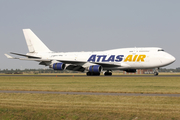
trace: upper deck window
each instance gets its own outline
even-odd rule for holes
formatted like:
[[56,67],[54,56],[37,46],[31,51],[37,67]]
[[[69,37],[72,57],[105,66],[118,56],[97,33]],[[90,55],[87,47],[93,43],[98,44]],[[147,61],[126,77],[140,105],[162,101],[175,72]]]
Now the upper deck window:
[[165,51],[162,49],[158,49],[158,51]]

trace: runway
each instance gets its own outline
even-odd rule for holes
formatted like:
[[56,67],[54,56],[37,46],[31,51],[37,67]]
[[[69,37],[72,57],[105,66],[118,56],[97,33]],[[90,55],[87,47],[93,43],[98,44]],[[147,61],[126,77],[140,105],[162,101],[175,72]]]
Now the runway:
[[156,76],[152,75],[118,75],[106,76],[102,75],[98,76],[93,76],[79,75],[74,74],[76,75],[12,75],[6,74],[8,75],[0,75],[1,76],[9,76],[16,77],[14,76],[25,77],[180,77],[180,75],[160,75]]
[[97,95],[112,96],[159,96],[163,97],[161,96],[168,97],[180,97],[180,94],[155,94],[139,93],[101,93],[97,92],[99,93],[85,92],[58,92],[42,91],[10,91],[0,90],[0,93],[21,93],[25,94],[23,93],[36,94],[59,94],[74,95]]

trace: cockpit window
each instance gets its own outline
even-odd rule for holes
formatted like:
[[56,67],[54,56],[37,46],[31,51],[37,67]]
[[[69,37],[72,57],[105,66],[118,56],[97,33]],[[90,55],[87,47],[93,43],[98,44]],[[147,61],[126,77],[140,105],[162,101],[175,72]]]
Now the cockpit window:
[[165,51],[163,49],[159,49],[158,51]]

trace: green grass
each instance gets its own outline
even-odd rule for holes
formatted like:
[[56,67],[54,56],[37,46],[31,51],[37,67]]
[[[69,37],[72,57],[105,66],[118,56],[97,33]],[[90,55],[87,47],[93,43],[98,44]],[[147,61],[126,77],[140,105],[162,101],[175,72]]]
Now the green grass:
[[33,91],[37,90],[42,91],[69,91],[90,92],[105,92],[124,93],[171,93],[169,94],[176,93],[180,93],[180,77],[38,77],[34,76],[30,77],[14,77],[9,76],[7,77],[0,77],[0,90],[24,90]]
[[[47,120],[51,119],[56,120],[110,120],[158,120],[180,120],[180,97],[159,97],[137,96],[116,96],[82,95],[77,95],[45,94],[36,94],[4,93],[0,93],[0,120],[29,120],[40,119]],[[56,91],[70,91],[93,92],[108,92],[145,93],[180,93],[180,77],[113,77],[48,77],[40,77],[36,76],[28,77],[14,77],[8,76],[6,77],[0,77],[0,90],[25,90]]]
[[0,93],[0,119],[19,119],[17,120],[24,119],[55,119],[80,120],[93,119],[100,120],[98,119],[107,120],[125,120],[129,119],[130,120],[135,119],[139,120],[148,119],[154,120],[155,119],[160,120],[158,119],[169,120],[176,120],[180,119],[180,97],[138,97],[128,96],[105,96],[83,95],[67,95],[45,94],[11,94]]

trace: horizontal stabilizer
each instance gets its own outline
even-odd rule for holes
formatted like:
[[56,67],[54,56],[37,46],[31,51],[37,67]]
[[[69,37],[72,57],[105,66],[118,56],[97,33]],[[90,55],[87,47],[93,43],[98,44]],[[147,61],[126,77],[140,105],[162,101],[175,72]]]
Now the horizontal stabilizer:
[[13,57],[7,54],[3,54],[9,59],[15,59]]
[[16,53],[11,52],[9,53],[13,54],[26,57],[31,58],[35,58],[40,59],[42,58],[38,57],[27,55]]
[[48,62],[53,61],[49,59],[40,59],[28,58],[18,58],[21,60],[34,61],[43,62],[41,61]]

